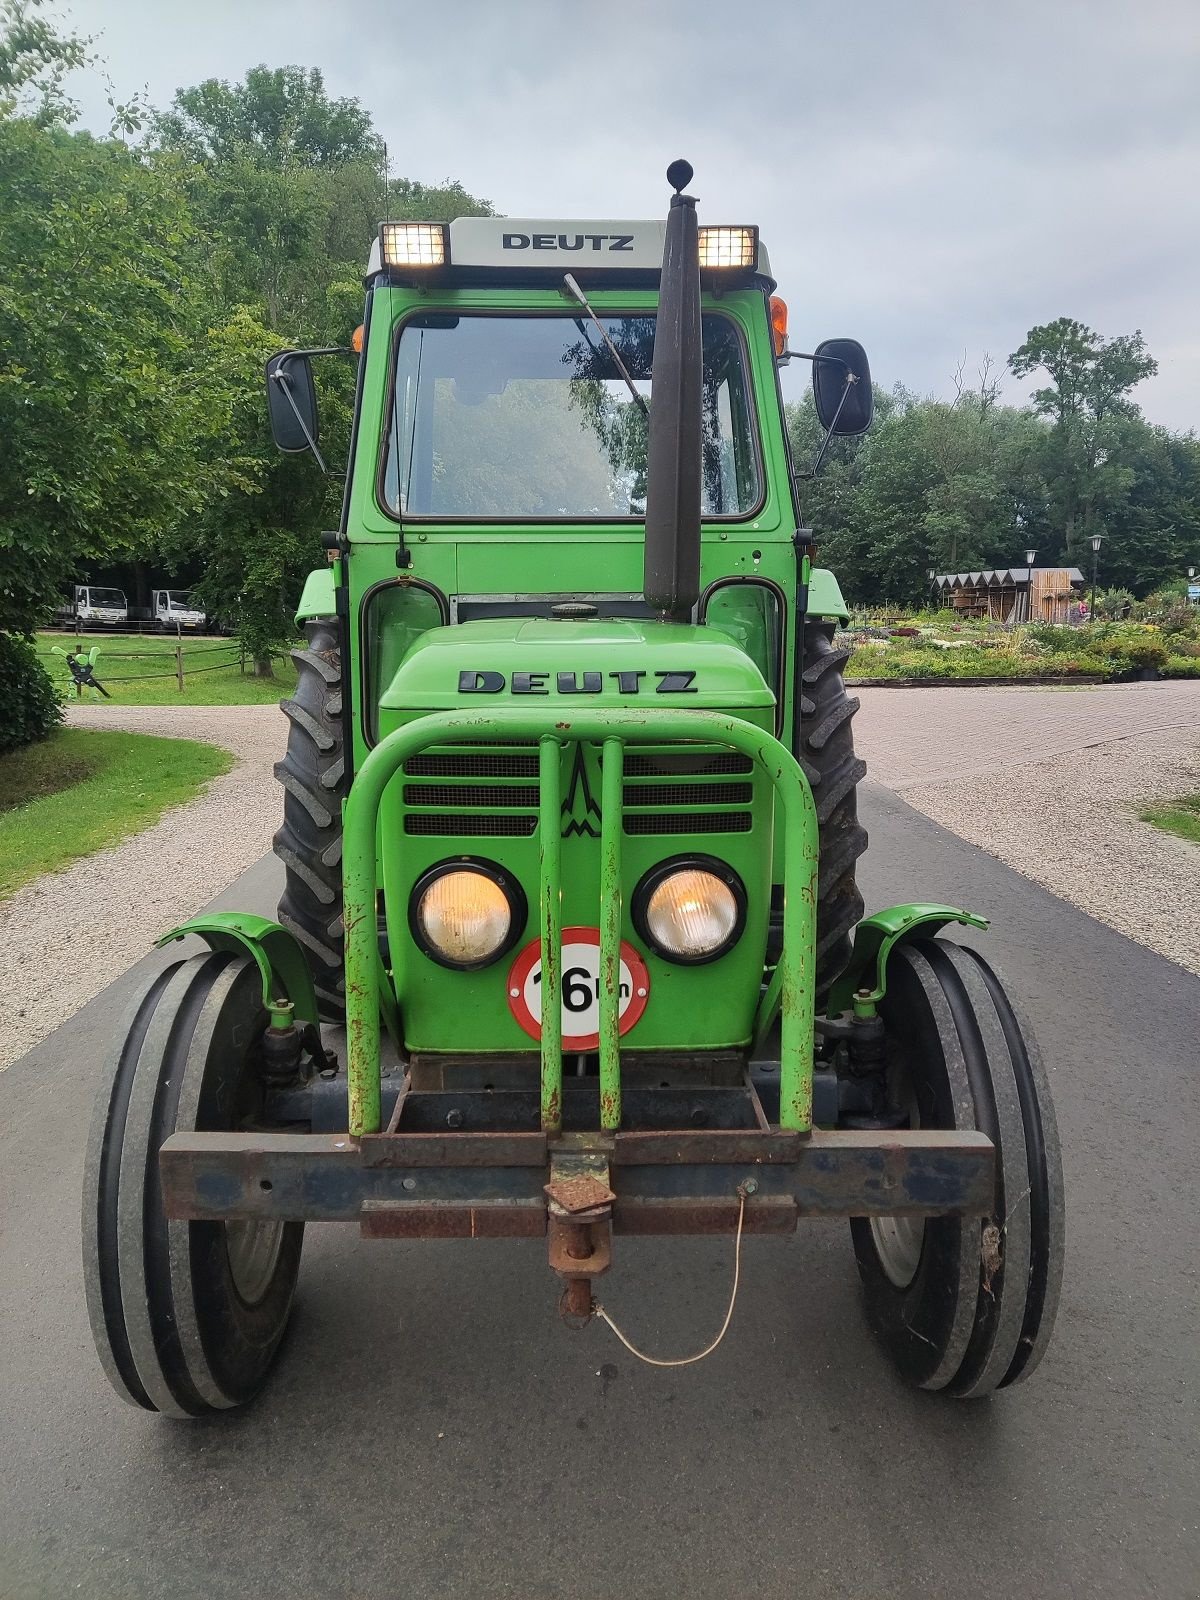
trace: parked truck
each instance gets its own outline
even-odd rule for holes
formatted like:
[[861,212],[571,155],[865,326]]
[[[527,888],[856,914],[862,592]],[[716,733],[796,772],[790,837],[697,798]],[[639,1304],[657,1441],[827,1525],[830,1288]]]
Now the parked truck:
[[152,592],[149,606],[144,608],[130,607],[130,620],[153,624],[158,630],[172,633],[204,631],[206,624],[206,613],[193,603],[189,591],[157,589]]
[[82,630],[93,628],[121,629],[131,625],[176,633],[183,631],[200,632],[206,627],[206,613],[192,602],[189,592],[162,588],[153,590],[147,607],[131,604],[123,590],[89,585],[76,585],[71,596],[57,609],[54,619],[56,625]]
[[[541,1239],[570,1325],[612,1321],[596,1294],[622,1235],[721,1235],[788,1234],[807,1217],[848,1217],[869,1325],[906,1380],[963,1397],[986,1395],[1031,1375],[1050,1340],[1062,1271],[1064,1193],[1046,1074],[1026,1019],[983,952],[985,919],[965,907],[915,902],[864,915],[855,870],[866,844],[838,626],[847,613],[833,573],[816,566],[780,396],[788,321],[756,226],[699,226],[687,163],[673,163],[667,222],[488,218],[382,224],[367,268],[353,429],[342,519],[299,605],[308,638],[288,716],[279,852],[287,877],[277,921],[246,913],[204,914],[166,936],[202,942],[147,978],[111,1048],[86,1163],[85,1244],[88,1305],[100,1359],[121,1396],[173,1417],[242,1406],[264,1383],[289,1318],[307,1220],[352,1223],[367,1239]],[[809,354],[825,440],[869,426],[871,377],[860,345],[831,339]],[[321,453],[311,360],[323,352],[281,351],[266,369],[270,415],[280,448]]]
[[125,592],[117,588],[88,585],[75,585],[70,597],[62,602],[56,611],[53,620],[57,626],[80,630],[125,628],[129,621],[129,605]]

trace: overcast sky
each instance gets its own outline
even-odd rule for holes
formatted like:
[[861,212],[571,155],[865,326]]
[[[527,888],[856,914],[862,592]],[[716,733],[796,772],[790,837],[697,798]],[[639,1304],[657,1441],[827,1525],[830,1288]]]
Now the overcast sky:
[[[359,97],[390,146],[393,173],[432,181],[452,176],[508,214],[554,217],[657,216],[665,211],[667,161],[682,154],[694,164],[702,222],[759,222],[800,348],[826,336],[854,335],[866,344],[877,381],[945,395],[964,351],[972,371],[985,351],[1001,364],[1033,324],[1069,314],[1109,336],[1141,328],[1161,370],[1136,395],[1152,422],[1200,429],[1200,0],[859,0],[730,5],[729,0],[355,0],[203,0],[74,0],[69,14],[77,30],[97,35],[119,95],[146,86],[155,105],[208,76],[236,79],[255,64],[320,66],[331,95]],[[79,80],[86,126],[106,127],[103,91]],[[1008,377],[1003,398],[1018,404],[1034,385]],[[793,369],[786,384],[794,396],[808,377]]]

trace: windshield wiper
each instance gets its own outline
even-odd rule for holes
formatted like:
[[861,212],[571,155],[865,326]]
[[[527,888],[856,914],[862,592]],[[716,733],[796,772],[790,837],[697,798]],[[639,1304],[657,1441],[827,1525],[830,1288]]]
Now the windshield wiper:
[[633,399],[648,419],[649,413],[646,400],[636,388],[635,384],[614,342],[598,317],[584,293],[572,275],[567,272],[563,280],[568,292],[586,312],[606,343],[618,370],[626,384]]

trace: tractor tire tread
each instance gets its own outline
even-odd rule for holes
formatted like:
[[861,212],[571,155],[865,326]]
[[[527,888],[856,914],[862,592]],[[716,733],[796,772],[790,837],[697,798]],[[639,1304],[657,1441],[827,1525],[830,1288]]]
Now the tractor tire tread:
[[307,623],[308,649],[292,651],[298,672],[297,692],[280,707],[288,720],[287,751],[274,770],[283,790],[283,821],[274,838],[274,848],[285,868],[285,885],[277,913],[279,922],[301,942],[311,968],[322,1014],[335,1021],[344,1014],[344,929],[342,921],[342,832],[341,801],[347,785],[342,723],[343,677],[334,619],[318,619]]

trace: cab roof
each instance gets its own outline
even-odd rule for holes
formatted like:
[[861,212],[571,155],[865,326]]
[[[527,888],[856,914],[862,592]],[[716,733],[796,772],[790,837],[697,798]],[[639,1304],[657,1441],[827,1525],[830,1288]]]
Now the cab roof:
[[[367,272],[368,281],[383,273],[395,282],[500,281],[509,274],[522,281],[560,280],[565,272],[593,282],[657,281],[662,265],[666,226],[663,220],[466,217],[443,224],[423,224],[444,232],[446,264],[416,268],[389,266],[384,262],[379,235],[372,244]],[[774,288],[767,251],[754,228],[755,265],[750,269],[704,269],[703,278],[744,286],[748,282],[765,281]],[[733,226],[713,223],[710,228]]]

